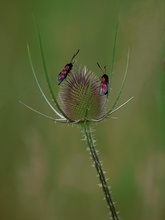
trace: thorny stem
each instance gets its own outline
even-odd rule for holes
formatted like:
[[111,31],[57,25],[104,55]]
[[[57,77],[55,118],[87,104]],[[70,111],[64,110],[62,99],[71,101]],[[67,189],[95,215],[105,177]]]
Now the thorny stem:
[[109,209],[113,220],[119,220],[119,218],[114,205],[110,191],[110,189],[107,183],[107,181],[105,177],[101,162],[100,162],[97,151],[95,147],[94,141],[91,133],[91,129],[88,122],[84,122],[82,125],[84,131],[85,137],[85,139],[90,150],[91,155],[94,162],[95,167],[99,177],[102,187],[105,197]]

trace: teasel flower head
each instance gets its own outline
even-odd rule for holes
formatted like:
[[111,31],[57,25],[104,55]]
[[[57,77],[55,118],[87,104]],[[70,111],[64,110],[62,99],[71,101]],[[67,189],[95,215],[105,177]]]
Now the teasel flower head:
[[97,76],[92,72],[87,70],[86,67],[82,68],[82,69],[77,66],[76,66],[73,71],[69,74],[67,78],[59,87],[58,99],[62,110],[71,120],[75,122],[79,122],[97,120],[101,118],[105,113],[105,109],[106,95],[104,96],[100,96],[100,78]]

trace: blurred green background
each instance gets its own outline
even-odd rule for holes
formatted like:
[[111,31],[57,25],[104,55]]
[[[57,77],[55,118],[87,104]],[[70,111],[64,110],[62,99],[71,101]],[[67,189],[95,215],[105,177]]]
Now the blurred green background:
[[108,210],[101,189],[97,186],[99,182],[86,149],[85,142],[81,141],[82,134],[77,126],[69,126],[56,124],[38,115],[19,104],[19,100],[48,115],[54,115],[43,99],[37,87],[29,65],[26,47],[26,43],[29,43],[35,68],[40,82],[47,96],[51,100],[44,74],[36,34],[31,15],[32,12],[38,21],[42,37],[49,75],[56,95],[58,91],[57,80],[58,74],[79,47],[78,64],[85,65],[89,69],[102,76],[95,62],[110,69],[116,24],[119,19],[119,26],[115,65],[115,74],[113,80],[109,104],[111,106],[116,97],[122,81],[126,63],[127,49],[131,48],[129,71],[125,87],[119,105],[134,95],[131,102],[113,115],[117,120],[113,119],[107,120],[94,126],[98,149],[112,189],[113,198],[116,203],[116,208],[119,212],[122,220],[161,220],[165,219],[165,78],[164,73],[165,63],[165,19],[164,0],[115,0],[96,1],[88,0],[81,1],[71,0],[16,1],[1,0],[0,15],[0,65],[1,69],[0,92],[0,220],[71,220],[75,219],[84,220],[98,220],[109,219]]

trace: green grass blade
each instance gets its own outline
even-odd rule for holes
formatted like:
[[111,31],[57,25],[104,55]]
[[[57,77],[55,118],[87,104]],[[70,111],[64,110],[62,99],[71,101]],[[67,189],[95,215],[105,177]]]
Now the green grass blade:
[[42,43],[41,36],[38,25],[34,16],[33,17],[33,18],[36,29],[38,37],[39,46],[41,54],[42,61],[45,75],[48,86],[52,97],[54,102],[56,105],[58,109],[62,114],[62,115],[70,121],[72,121],[63,111],[60,106],[53,92],[53,90],[51,86],[49,78],[47,69],[44,55]]
[[66,119],[65,118],[61,119],[56,119],[50,116],[44,114],[34,109],[21,101],[18,102],[20,103],[27,108],[36,113],[46,118],[56,122],[62,122],[62,123],[66,122]]
[[89,121],[96,123],[98,123],[98,122],[103,120],[108,117],[112,114],[120,109],[134,98],[135,97],[132,97],[130,98],[118,107],[113,110],[108,114],[106,114],[102,117],[99,119],[90,119]]
[[55,110],[46,97],[39,83],[34,69],[31,57],[30,49],[28,45],[27,44],[28,55],[30,63],[30,64],[32,71],[33,74],[38,87],[43,97],[49,106],[53,111],[53,112],[61,118],[64,118],[63,115],[62,115],[57,111]]
[[122,84],[117,97],[112,107],[107,111],[106,115],[109,115],[115,107],[119,100],[123,90],[125,84],[126,78],[128,72],[128,68],[130,53],[130,49],[128,49],[127,60],[125,72]]
[[118,29],[119,23],[118,21],[116,28],[115,36],[114,43],[113,51],[112,58],[112,62],[110,72],[110,88],[111,86],[112,80],[114,72],[114,65],[115,57],[116,49],[117,39]]
[[113,110],[111,110],[111,112],[107,115],[110,115],[119,110],[120,109],[134,98],[133,96],[130,98],[118,107]]
[[113,51],[112,56],[112,61],[110,70],[109,79],[110,77],[109,84],[109,91],[107,95],[107,101],[109,99],[111,84],[112,84],[112,80],[114,72],[114,67],[115,57],[116,49],[117,39],[118,29],[119,23],[118,21],[116,28],[115,36],[114,43]]

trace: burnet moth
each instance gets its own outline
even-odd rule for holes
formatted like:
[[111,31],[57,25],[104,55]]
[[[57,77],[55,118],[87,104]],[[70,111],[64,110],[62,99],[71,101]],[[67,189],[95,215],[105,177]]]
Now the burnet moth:
[[73,56],[70,62],[71,63],[66,64],[63,70],[59,73],[58,78],[58,83],[59,81],[58,85],[61,84],[62,81],[66,78],[68,74],[71,70],[73,66],[74,61],[73,61],[76,56],[79,52],[79,49]]
[[106,66],[104,67],[105,71],[105,74],[104,72],[98,63],[97,64],[98,66],[102,71],[104,73],[101,78],[100,91],[100,96],[107,95],[108,94],[109,82],[109,78],[107,74],[106,73]]

